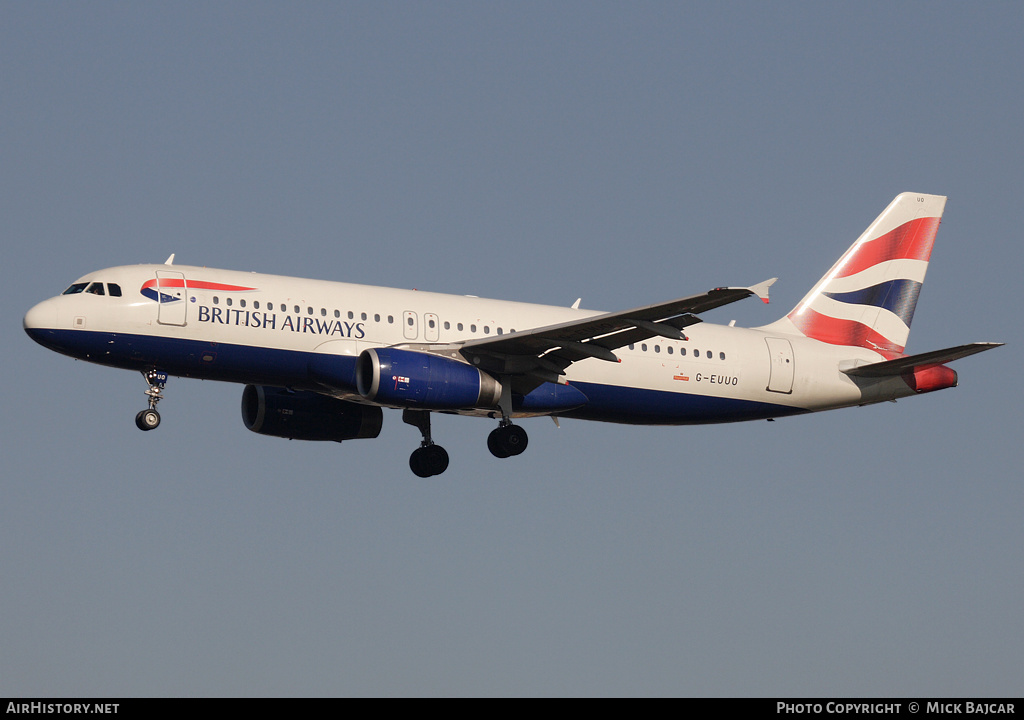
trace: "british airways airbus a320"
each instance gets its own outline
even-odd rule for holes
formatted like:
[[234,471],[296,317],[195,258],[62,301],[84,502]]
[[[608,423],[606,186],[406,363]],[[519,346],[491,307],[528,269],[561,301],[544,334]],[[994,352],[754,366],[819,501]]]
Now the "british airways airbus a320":
[[525,451],[528,435],[513,419],[544,415],[633,424],[679,425],[765,419],[885,401],[956,386],[957,374],[944,363],[997,346],[1001,343],[974,343],[910,356],[903,353],[946,197],[904,192],[895,199],[790,313],[769,325],[750,329],[701,323],[699,314],[753,295],[767,302],[772,279],[750,287],[721,287],[677,300],[611,313],[504,301],[177,265],[141,265],[110,268],[85,275],[61,294],[30,308],[23,321],[27,333],[42,346],[75,358],[141,372],[148,384],[148,407],[137,414],[136,425],[147,432],[161,424],[156,408],[169,375],[242,383],[242,421],[253,432],[292,439],[341,441],[379,436],[384,408],[403,409],[403,421],[419,428],[423,440],[410,457],[410,468],[421,478],[441,474],[449,465],[448,453],[430,435],[430,413],[442,412],[485,417],[498,421],[486,440],[491,453],[502,459]]

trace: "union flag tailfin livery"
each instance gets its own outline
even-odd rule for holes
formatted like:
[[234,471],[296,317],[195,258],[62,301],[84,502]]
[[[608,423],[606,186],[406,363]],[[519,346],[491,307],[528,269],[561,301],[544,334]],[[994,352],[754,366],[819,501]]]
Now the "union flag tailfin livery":
[[39,344],[72,357],[143,373],[149,405],[135,417],[139,429],[152,430],[161,423],[157,409],[169,375],[244,383],[241,406],[244,426],[257,433],[292,439],[341,441],[379,436],[385,408],[401,409],[403,421],[418,428],[423,438],[410,457],[410,468],[421,478],[443,473],[449,465],[448,453],[431,437],[431,413],[442,412],[490,418],[498,424],[486,438],[491,454],[504,459],[524,452],[528,435],[513,419],[543,415],[632,424],[681,425],[766,419],[885,401],[956,386],[958,376],[945,363],[1001,345],[984,341],[909,356],[904,352],[946,197],[904,192],[896,198],[791,312],[773,323],[752,329],[703,323],[700,314],[753,295],[767,303],[771,279],[749,287],[721,287],[675,300],[611,313],[524,303],[177,265],[171,256],[165,264],[114,267],[83,276],[60,295],[30,308],[23,321],[26,332]]

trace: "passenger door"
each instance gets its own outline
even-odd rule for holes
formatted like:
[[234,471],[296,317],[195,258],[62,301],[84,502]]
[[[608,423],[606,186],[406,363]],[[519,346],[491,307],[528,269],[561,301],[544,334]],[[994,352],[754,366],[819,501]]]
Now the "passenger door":
[[156,272],[158,304],[158,323],[169,325],[184,326],[186,322],[187,310],[187,289],[184,274],[180,272],[160,270]]

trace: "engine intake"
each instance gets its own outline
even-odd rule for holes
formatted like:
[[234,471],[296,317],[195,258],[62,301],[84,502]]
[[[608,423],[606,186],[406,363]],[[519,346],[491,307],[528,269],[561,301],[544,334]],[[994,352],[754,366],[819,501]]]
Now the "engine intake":
[[247,385],[243,392],[241,407],[243,422],[248,429],[259,434],[292,439],[316,441],[337,441],[365,438],[376,438],[381,430],[383,418],[382,408],[362,405],[306,391],[289,391],[281,388]]
[[422,352],[392,348],[365,349],[359,356],[356,372],[357,389],[364,398],[387,405],[436,410],[449,410],[469,408],[487,408],[497,406],[501,395],[501,385],[497,380],[473,366],[458,360]]

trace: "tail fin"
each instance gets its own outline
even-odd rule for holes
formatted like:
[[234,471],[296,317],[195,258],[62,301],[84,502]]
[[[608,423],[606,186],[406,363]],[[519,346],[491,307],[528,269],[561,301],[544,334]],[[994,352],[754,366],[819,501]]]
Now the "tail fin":
[[906,345],[911,323],[946,200],[944,196],[904,193],[896,197],[829,271],[788,315],[771,327],[793,324],[791,330],[829,344],[864,347],[891,356],[902,354]]

